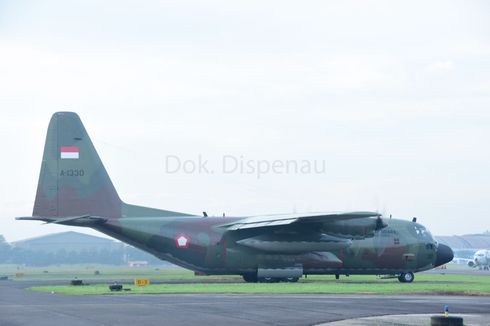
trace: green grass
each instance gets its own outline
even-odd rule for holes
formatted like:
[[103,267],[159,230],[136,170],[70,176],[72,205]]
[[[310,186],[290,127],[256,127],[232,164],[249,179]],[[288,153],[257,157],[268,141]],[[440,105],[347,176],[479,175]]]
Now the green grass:
[[[67,286],[39,286],[31,288],[32,291],[53,292],[63,294],[77,295],[96,294],[114,294],[108,290],[108,285],[115,281],[123,283],[131,283],[136,278],[147,278],[155,282],[162,281],[181,281],[190,280],[196,282],[191,284],[155,284],[145,287],[139,287],[131,285],[124,285],[129,291],[115,293],[132,294],[182,293],[228,293],[273,294],[301,294],[305,293],[322,294],[357,294],[361,293],[372,294],[453,294],[476,295],[490,295],[490,275],[417,274],[414,282],[410,284],[403,284],[394,279],[378,279],[374,276],[357,276],[343,277],[337,282],[332,275],[317,275],[302,279],[297,283],[263,283],[255,284],[243,283],[240,276],[194,276],[193,272],[181,268],[155,267],[134,268],[105,265],[90,265],[78,265],[54,266],[39,268],[25,267],[21,268],[13,265],[0,265],[0,275],[9,275],[13,281],[57,281],[66,282]],[[86,284],[104,281],[108,284],[101,284],[82,286],[69,286],[69,281],[75,278],[82,279]],[[226,280],[226,282],[216,283],[205,282],[211,280]],[[25,273],[22,277],[14,277],[17,272]],[[100,275],[95,275],[95,271],[99,271]]]
[[131,291],[119,292],[110,292],[107,285],[102,284],[81,286],[40,286],[31,288],[32,291],[51,292],[60,294],[79,295],[102,294],[154,294],[215,293],[238,294],[360,294],[451,294],[474,295],[490,295],[490,277],[482,276],[417,274],[414,282],[410,284],[399,283],[396,279],[378,279],[374,276],[353,276],[336,281],[330,276],[316,276],[301,280],[297,283],[244,283],[240,282],[224,283],[170,284],[154,284],[144,287],[139,287],[132,285],[123,285]]
[[[164,266],[156,267],[151,267],[135,268],[107,265],[68,265],[41,267],[27,267],[19,268],[13,265],[0,265],[0,275],[8,275],[12,280],[19,281],[68,281],[76,278],[88,281],[100,280],[131,281],[136,278],[149,278],[153,280],[184,280],[195,279],[196,277],[192,271],[174,267],[169,268]],[[221,278],[221,276],[208,276],[205,278],[217,279]],[[22,277],[15,277],[16,273],[23,273]],[[97,276],[94,271],[100,271]]]

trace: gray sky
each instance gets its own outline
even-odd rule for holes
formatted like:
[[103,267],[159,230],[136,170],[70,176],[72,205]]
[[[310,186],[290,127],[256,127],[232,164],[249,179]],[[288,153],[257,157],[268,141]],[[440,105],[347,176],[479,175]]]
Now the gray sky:
[[[0,231],[9,241],[70,229],[62,226],[41,225],[37,222],[14,222],[13,217],[31,215],[47,125],[53,112],[63,110],[78,111],[91,136],[121,197],[127,202],[192,213],[240,215],[270,213],[345,210],[377,210],[403,218],[417,217],[436,234],[459,234],[489,230],[490,192],[490,4],[486,1],[151,1],[0,1],[0,135],[2,147],[0,198]],[[255,174],[224,173],[207,174],[165,173],[165,156],[172,155],[195,161],[200,154],[215,166],[226,155],[243,156],[245,160],[325,160],[325,174],[268,173],[258,178]]]

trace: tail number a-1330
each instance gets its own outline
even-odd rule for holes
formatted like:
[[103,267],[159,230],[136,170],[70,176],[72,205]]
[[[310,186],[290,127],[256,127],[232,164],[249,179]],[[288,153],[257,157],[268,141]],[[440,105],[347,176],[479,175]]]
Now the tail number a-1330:
[[60,172],[60,176],[75,177],[79,177],[84,176],[85,173],[83,169],[68,169],[66,170],[61,170]]

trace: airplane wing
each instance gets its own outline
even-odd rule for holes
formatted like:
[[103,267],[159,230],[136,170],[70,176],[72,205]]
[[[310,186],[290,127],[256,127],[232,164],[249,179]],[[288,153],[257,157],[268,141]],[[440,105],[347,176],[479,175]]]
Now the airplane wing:
[[243,246],[270,253],[285,254],[295,254],[313,252],[326,252],[349,247],[352,243],[352,239],[362,239],[374,236],[376,231],[386,226],[381,219],[381,214],[374,212],[336,212],[331,213],[284,214],[278,215],[254,216],[233,221],[220,226],[231,232],[240,232],[240,230],[249,230],[253,232],[244,233],[245,238],[239,237],[237,243]]
[[286,214],[270,215],[252,216],[229,223],[225,223],[219,227],[227,228],[230,231],[244,229],[281,226],[288,225],[294,223],[333,223],[341,221],[350,220],[373,217],[381,217],[381,214],[376,212],[336,212],[326,213],[321,213]]

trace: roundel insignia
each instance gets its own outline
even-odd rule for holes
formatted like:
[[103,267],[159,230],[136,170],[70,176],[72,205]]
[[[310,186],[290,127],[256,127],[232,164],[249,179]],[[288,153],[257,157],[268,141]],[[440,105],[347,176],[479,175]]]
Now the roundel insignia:
[[176,247],[179,248],[188,248],[189,246],[190,239],[186,234],[182,233],[181,233],[175,238],[176,242]]

